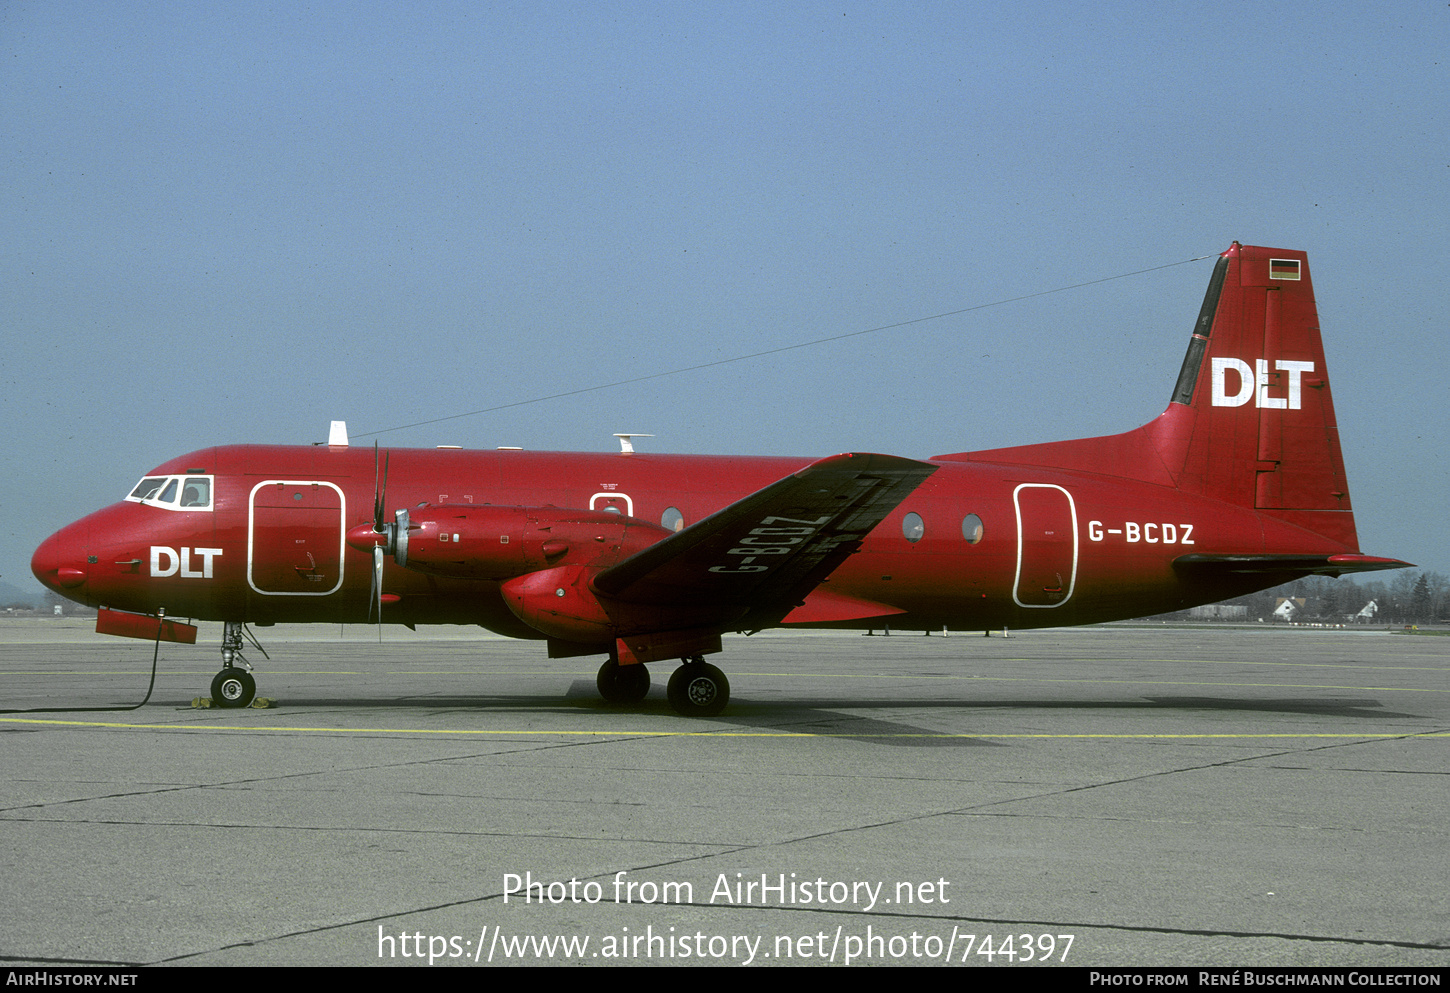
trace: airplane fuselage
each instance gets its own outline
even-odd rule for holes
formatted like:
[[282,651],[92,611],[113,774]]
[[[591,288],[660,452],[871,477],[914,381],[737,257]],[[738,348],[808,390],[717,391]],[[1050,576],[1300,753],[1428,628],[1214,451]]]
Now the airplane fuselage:
[[[874,616],[829,603],[788,616],[785,623],[819,627],[890,627],[903,630],[1024,628],[1088,623],[1153,614],[1226,598],[1265,585],[1261,576],[1186,582],[1172,562],[1185,554],[1263,551],[1333,554],[1353,549],[1251,510],[1116,476],[947,460],[879,525],[819,589],[890,609]],[[159,465],[148,477],[203,477],[211,483],[212,508],[199,512],[152,502],[121,501],[58,532],[36,555],[70,570],[66,595],[93,606],[203,620],[363,623],[370,619],[370,557],[347,543],[347,531],[370,520],[377,479],[373,450],[322,446],[230,446],[202,450]],[[389,507],[590,508],[679,530],[812,462],[808,459],[394,448],[390,457]],[[384,573],[384,622],[411,624],[475,624],[516,638],[544,637],[512,613],[499,593],[499,579],[429,575],[389,564]],[[438,534],[413,536],[416,557]],[[460,557],[477,551],[458,545]]]

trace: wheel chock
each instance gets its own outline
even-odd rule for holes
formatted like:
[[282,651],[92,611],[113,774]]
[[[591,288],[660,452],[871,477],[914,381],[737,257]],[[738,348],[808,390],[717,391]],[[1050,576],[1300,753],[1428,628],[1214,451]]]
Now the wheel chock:
[[[249,706],[252,709],[275,709],[278,701],[272,698],[256,697]],[[191,705],[193,709],[210,709],[219,706],[209,697],[197,697],[192,700]]]

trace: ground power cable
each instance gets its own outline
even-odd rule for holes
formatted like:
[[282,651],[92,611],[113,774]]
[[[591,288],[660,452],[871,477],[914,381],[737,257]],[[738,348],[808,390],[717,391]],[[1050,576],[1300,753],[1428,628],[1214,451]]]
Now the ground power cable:
[[157,634],[154,640],[153,657],[149,684],[144,697],[139,703],[129,706],[122,705],[102,707],[51,707],[16,709],[0,709],[0,714],[55,713],[82,713],[127,712],[138,710],[148,703],[154,689],[156,675],[158,670],[159,648],[162,633],[165,627],[165,612],[163,608],[158,614]]

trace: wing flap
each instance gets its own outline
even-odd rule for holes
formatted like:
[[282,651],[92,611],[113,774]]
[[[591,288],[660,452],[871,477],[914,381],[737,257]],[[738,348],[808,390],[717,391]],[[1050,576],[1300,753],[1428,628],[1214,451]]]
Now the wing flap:
[[596,592],[625,602],[670,605],[706,604],[747,608],[739,627],[753,628],[776,623],[804,602],[810,592],[861,544],[867,534],[938,468],[925,462],[875,454],[850,453],[819,460],[626,559],[593,578]]

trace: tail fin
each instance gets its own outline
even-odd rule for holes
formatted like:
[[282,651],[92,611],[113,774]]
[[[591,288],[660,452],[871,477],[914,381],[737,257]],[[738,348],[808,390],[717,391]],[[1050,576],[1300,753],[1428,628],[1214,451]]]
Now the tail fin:
[[1286,547],[1179,556],[1174,567],[1215,575],[1242,574],[1266,576],[1263,586],[1308,573],[1331,575],[1405,567],[1411,563],[1359,554],[1354,518],[1349,499],[1307,260],[1303,252],[1241,246],[1236,242],[1218,259],[1168,410],[1147,425],[1120,435],[939,456],[932,461],[969,461],[1041,467],[1154,484],[1249,509],[1326,539],[1326,544],[1291,542]]
[[1158,418],[1136,430],[1112,436],[939,456],[938,460],[1017,464],[1109,475],[1166,486],[1253,509],[1317,533],[1353,551],[1358,545],[1342,460],[1306,255],[1302,252],[1242,246],[1235,242],[1218,260],[1168,409]]
[[1234,245],[1218,259],[1168,410],[1143,429],[1179,489],[1255,509],[1357,549],[1357,542],[1307,258],[1303,252]]

